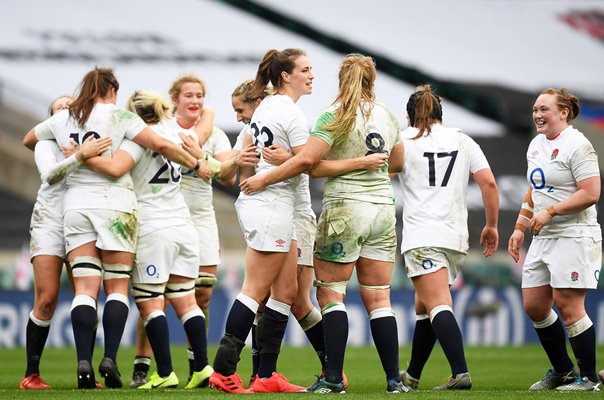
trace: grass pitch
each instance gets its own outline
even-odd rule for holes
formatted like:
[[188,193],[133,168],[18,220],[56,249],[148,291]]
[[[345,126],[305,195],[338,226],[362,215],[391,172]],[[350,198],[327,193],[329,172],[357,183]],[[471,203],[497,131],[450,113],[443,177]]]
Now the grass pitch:
[[[351,384],[345,395],[347,398],[370,399],[392,398],[392,396],[408,396],[415,399],[510,399],[568,399],[577,395],[552,391],[539,393],[529,392],[526,388],[542,377],[548,367],[546,356],[539,345],[515,347],[466,347],[466,355],[473,382],[472,391],[458,391],[436,392],[429,390],[446,380],[451,371],[440,347],[436,347],[421,377],[420,389],[413,393],[393,395],[385,392],[386,385],[384,375],[375,349],[371,347],[349,348],[346,353],[345,370]],[[25,369],[25,349],[0,349],[0,399],[160,399],[169,398],[188,399],[212,398],[230,396],[210,389],[183,390],[188,371],[185,347],[172,346],[173,365],[180,380],[180,388],[157,391],[146,391],[131,389],[76,390],[76,357],[74,348],[57,349],[52,347],[44,351],[41,366],[42,376],[54,389],[45,391],[20,390],[18,386]],[[286,347],[281,354],[279,364],[280,372],[285,374],[292,383],[307,386],[314,382],[314,374],[320,372],[320,366],[312,349]],[[134,348],[121,348],[118,357],[118,363],[125,386],[130,382]],[[241,357],[239,371],[245,382],[249,377],[251,369],[250,352],[247,346]],[[252,394],[256,398],[276,399],[296,397],[317,396],[309,394]],[[406,366],[410,353],[409,347],[401,347],[399,354],[402,370]],[[102,348],[95,351],[93,366],[97,369],[102,355]],[[209,348],[210,359],[215,354],[216,346]],[[598,347],[599,360],[604,348]]]

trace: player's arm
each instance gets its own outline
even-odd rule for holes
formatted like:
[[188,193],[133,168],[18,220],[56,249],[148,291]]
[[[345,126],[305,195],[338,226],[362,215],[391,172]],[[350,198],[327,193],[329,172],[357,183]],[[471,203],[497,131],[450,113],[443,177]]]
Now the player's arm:
[[525,232],[528,228],[534,212],[534,204],[532,198],[532,187],[529,187],[523,198],[521,207],[515,225],[514,230],[510,236],[508,243],[508,253],[517,263],[520,257],[520,249],[524,241],[525,236]]
[[94,157],[86,161],[85,165],[94,171],[113,179],[119,178],[129,172],[135,164],[135,161],[128,152],[120,149],[113,154],[113,157]]
[[23,140],[23,145],[29,149],[33,151],[38,141],[38,140],[35,133],[35,127],[34,127],[29,131],[27,132]]
[[483,254],[488,257],[494,253],[498,246],[498,232],[497,227],[498,223],[499,197],[498,189],[496,181],[490,168],[483,168],[473,173],[472,177],[479,187],[481,191],[485,213],[485,226],[482,231],[479,245],[484,246]]
[[201,116],[193,128],[199,139],[199,145],[202,146],[207,141],[213,130],[215,121],[215,111],[211,108],[204,105]]
[[191,169],[194,169],[199,175],[200,171],[201,162],[192,156],[180,146],[171,141],[164,138],[155,133],[151,128],[147,127],[134,136],[132,140],[138,144],[149,149],[151,149],[159,153],[169,160]]
[[[239,164],[239,171],[240,181],[242,182],[248,178],[254,176],[255,172],[255,164],[251,163]],[[252,137],[250,134],[246,134],[243,139],[242,152],[243,154],[244,149],[250,149],[253,144],[252,141]],[[255,152],[247,155],[253,158],[254,157],[259,160],[260,155],[257,151],[258,147]]]

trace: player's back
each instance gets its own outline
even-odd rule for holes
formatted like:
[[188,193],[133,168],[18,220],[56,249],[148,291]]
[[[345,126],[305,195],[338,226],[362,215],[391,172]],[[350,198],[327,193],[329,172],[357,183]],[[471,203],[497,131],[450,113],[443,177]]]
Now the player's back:
[[457,129],[434,124],[430,133],[416,139],[412,139],[419,131],[414,128],[407,129],[403,134],[405,150],[405,163],[400,176],[403,189],[403,250],[429,245],[455,249],[461,251],[466,251],[468,246],[466,194],[470,173],[489,166],[484,155],[476,143],[468,136]]

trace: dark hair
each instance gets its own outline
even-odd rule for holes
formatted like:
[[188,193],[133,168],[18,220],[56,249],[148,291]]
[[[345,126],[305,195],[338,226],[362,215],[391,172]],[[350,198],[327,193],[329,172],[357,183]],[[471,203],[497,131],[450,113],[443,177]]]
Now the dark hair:
[[565,88],[557,89],[550,88],[541,92],[541,94],[547,94],[556,96],[557,104],[559,109],[563,109],[565,108],[569,110],[569,113],[567,118],[567,122],[569,122],[576,118],[580,112],[579,100],[577,96],[571,93]]
[[295,48],[288,48],[282,51],[274,49],[268,50],[265,54],[259,65],[252,90],[252,97],[261,98],[268,84],[271,83],[276,92],[283,85],[281,74],[283,72],[292,73],[295,66],[295,59],[306,54],[303,50]]
[[414,139],[416,139],[422,136],[426,132],[430,133],[432,124],[442,121],[442,109],[441,98],[433,92],[430,85],[426,84],[418,87],[417,91],[411,95],[407,103],[406,108],[409,119],[410,125],[420,130]]
[[83,128],[87,121],[95,105],[97,98],[102,98],[107,96],[111,88],[115,89],[116,93],[119,89],[119,84],[113,73],[112,68],[103,68],[95,67],[95,69],[87,73],[84,77],[80,85],[79,91],[76,97],[72,102],[69,109],[70,116],[76,120],[78,125]]

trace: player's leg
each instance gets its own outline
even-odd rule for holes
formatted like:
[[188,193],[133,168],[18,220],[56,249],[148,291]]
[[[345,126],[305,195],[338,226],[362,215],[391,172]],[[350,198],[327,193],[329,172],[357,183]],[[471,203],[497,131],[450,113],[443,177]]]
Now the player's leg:
[[57,305],[63,259],[56,255],[36,255],[32,260],[34,275],[34,308],[30,313],[26,329],[26,354],[27,366],[24,378],[20,385],[21,388],[34,389],[42,389],[51,388],[40,377],[39,364],[46,342],[50,328],[51,320]]

